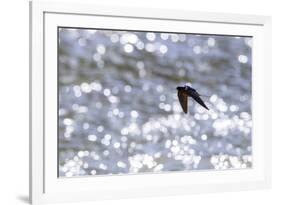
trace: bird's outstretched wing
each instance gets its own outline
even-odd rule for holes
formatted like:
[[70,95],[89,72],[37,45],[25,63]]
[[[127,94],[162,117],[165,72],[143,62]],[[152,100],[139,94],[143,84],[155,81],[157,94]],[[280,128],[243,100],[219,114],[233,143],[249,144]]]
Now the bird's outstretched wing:
[[206,109],[209,110],[209,108],[208,108],[200,97],[200,95],[195,91],[193,91],[188,94],[198,103]]
[[182,108],[185,113],[189,112],[188,111],[188,96],[185,92],[181,91],[178,91],[178,97]]

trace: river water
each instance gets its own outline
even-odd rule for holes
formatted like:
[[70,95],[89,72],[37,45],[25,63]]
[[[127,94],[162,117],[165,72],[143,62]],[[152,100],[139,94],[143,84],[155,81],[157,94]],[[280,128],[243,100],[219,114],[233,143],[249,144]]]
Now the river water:
[[[252,167],[252,140],[251,133],[252,125],[251,102],[251,68],[252,60],[251,37],[244,37],[186,34],[100,30],[60,28],[59,33],[59,128],[59,175],[68,177],[77,176],[173,171],[202,170],[237,169],[248,168]],[[202,98],[210,110],[206,110],[189,97],[189,110],[188,114],[184,114],[178,100],[176,87],[187,83],[203,95]]]

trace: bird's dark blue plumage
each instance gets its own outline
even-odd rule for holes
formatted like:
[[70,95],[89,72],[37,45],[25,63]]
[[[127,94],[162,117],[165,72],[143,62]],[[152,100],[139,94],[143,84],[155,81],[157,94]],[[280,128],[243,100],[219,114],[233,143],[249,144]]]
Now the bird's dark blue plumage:
[[190,87],[191,86],[184,85],[186,86],[181,86],[177,87],[178,93],[178,97],[183,110],[186,114],[188,111],[188,99],[189,95],[191,97],[198,103],[206,109],[209,110],[209,108],[208,108],[200,97],[200,95],[195,89]]

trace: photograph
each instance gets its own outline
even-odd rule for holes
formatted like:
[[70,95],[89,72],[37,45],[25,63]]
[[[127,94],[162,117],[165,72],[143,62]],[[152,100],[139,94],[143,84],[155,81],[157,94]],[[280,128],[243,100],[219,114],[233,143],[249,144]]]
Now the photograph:
[[57,140],[58,166],[58,177],[69,177],[111,175],[120,175],[154,173],[166,173],[200,171],[211,171],[241,169],[251,169],[253,165],[252,152],[252,76],[252,36],[223,35],[195,33],[186,33],[161,31],[121,30],[75,27],[58,27],[57,56],[58,105],[57,112],[58,133]]

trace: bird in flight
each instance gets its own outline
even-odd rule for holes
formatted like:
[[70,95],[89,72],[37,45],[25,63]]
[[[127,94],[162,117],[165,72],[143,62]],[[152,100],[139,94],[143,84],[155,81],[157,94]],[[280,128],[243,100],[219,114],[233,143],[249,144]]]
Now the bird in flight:
[[177,87],[178,93],[178,97],[182,108],[185,113],[189,112],[188,111],[188,99],[189,95],[191,97],[198,103],[206,109],[209,110],[209,108],[208,108],[200,97],[201,95],[194,89],[187,85],[183,85],[185,86],[181,86]]

